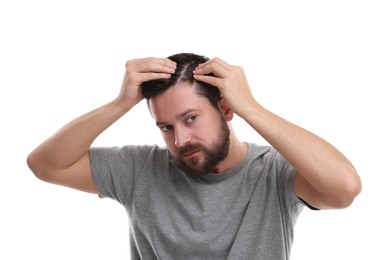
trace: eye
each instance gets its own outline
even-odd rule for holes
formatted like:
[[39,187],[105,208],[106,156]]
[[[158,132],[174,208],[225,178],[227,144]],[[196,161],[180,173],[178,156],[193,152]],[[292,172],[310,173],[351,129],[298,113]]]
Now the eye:
[[190,124],[191,123],[192,123],[196,120],[197,116],[193,115],[194,116],[187,117],[185,121],[185,122]]
[[160,126],[160,130],[165,133],[169,131],[171,128],[172,130],[172,126],[170,125],[165,125],[161,127]]

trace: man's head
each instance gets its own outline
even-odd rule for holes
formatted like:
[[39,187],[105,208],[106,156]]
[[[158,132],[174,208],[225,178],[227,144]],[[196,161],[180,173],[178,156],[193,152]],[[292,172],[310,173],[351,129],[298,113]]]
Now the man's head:
[[164,92],[168,89],[180,83],[185,83],[189,85],[195,85],[198,95],[206,97],[210,101],[211,105],[218,109],[218,102],[221,98],[219,90],[215,87],[200,81],[196,81],[193,76],[193,71],[198,65],[210,60],[206,57],[190,53],[180,53],[167,57],[172,61],[176,62],[177,67],[175,73],[168,79],[152,80],[154,81],[144,82],[141,86],[143,96],[149,103],[149,99],[160,94]]
[[193,54],[182,53],[168,57],[177,63],[177,69],[170,79],[157,80],[144,83],[142,87],[142,91],[148,103],[152,117],[156,120],[156,124],[160,129],[168,148],[173,155],[179,168],[188,173],[198,175],[213,172],[220,163],[225,160],[229,153],[230,139],[230,131],[227,121],[231,120],[232,112],[222,100],[219,90],[215,87],[195,80],[192,72],[198,65],[207,61],[207,58]]

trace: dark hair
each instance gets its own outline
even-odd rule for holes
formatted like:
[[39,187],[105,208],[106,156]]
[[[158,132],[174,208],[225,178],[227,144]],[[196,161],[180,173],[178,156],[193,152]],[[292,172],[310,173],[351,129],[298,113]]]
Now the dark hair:
[[190,85],[195,85],[196,93],[200,96],[206,97],[210,101],[211,105],[218,109],[218,101],[220,100],[221,96],[218,88],[206,83],[199,81],[195,80],[192,73],[195,68],[200,64],[205,62],[209,60],[209,58],[191,53],[180,53],[167,57],[171,60],[175,62],[177,67],[175,73],[171,75],[170,79],[164,79],[154,80],[142,83],[141,88],[143,96],[148,102],[150,98],[161,94],[169,88],[174,86],[179,83],[187,83]]

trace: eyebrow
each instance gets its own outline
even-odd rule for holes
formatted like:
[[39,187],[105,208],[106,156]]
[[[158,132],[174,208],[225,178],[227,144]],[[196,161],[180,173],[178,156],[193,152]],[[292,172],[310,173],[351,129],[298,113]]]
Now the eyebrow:
[[[190,108],[188,109],[183,112],[176,115],[175,118],[177,120],[182,118],[191,113],[196,111],[200,111],[200,109]],[[156,121],[156,124],[157,126],[162,125],[166,125],[166,123],[160,121]]]

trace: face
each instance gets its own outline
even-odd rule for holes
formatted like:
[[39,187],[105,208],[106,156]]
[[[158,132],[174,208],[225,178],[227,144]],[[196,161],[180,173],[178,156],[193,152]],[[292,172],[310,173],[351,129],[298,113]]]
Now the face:
[[183,84],[179,84],[170,88],[162,94],[152,98],[148,101],[151,113],[161,131],[168,148],[173,155],[179,168],[189,174],[200,175],[212,172],[215,167],[227,157],[229,150],[229,143],[230,130],[221,112],[213,107],[207,99],[195,93],[195,87]]

